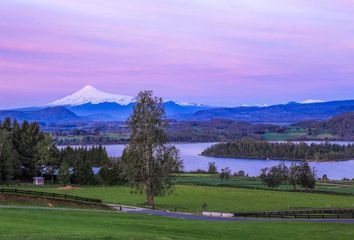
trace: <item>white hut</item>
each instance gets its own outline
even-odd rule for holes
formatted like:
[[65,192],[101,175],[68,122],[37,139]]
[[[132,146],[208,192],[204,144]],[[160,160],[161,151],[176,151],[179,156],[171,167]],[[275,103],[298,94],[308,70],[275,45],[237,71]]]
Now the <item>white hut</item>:
[[33,177],[33,184],[37,186],[41,186],[44,185],[44,178],[42,177]]

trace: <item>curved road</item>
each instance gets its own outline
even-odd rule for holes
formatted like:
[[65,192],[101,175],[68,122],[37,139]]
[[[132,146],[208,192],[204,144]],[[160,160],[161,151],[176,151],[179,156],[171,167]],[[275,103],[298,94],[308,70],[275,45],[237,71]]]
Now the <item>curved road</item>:
[[127,213],[141,214],[167,217],[179,219],[193,220],[214,221],[263,221],[261,222],[270,221],[284,221],[293,222],[297,221],[302,222],[326,222],[345,223],[349,223],[354,224],[354,219],[280,219],[282,218],[277,219],[273,218],[274,219],[258,218],[243,218],[235,217],[229,218],[217,217],[213,217],[197,215],[189,213],[173,212],[158,210],[154,210],[142,208],[138,208],[118,205],[108,204],[112,207],[118,211],[121,211]]
[[[354,224],[354,219],[282,219],[248,218],[239,218],[235,217],[231,218],[216,217],[212,217],[190,214],[192,213],[171,212],[167,211],[155,210],[125,206],[109,204],[108,205],[118,211],[130,214],[141,214],[166,217],[178,219],[194,220],[209,221],[222,221],[226,222],[231,221],[251,221],[260,222],[275,221],[298,222],[324,222],[343,223],[347,223]],[[37,207],[17,206],[4,206],[0,205],[0,210],[1,208],[10,209],[26,209],[41,210],[64,211],[76,211],[99,212],[111,212],[113,211],[105,210],[85,209],[63,208]]]

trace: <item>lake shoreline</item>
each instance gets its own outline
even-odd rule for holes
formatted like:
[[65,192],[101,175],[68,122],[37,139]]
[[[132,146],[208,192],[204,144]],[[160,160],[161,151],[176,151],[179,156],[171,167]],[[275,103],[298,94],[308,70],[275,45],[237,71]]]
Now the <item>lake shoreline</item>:
[[[252,157],[238,157],[220,156],[210,155],[198,154],[201,156],[213,158],[225,158],[238,160],[239,159],[245,159],[255,161],[279,161],[296,162],[300,162],[305,161],[301,159],[293,159],[295,160],[287,159],[270,158]],[[353,157],[352,159],[334,160],[323,160],[325,161],[317,160],[305,160],[307,162],[320,163],[333,163],[338,162],[353,161],[354,159]]]
[[[261,169],[274,166],[280,163],[284,163],[290,167],[292,161],[281,160],[247,159],[221,158],[201,156],[201,152],[215,143],[185,143],[183,144],[175,144],[180,151],[180,157],[184,164],[184,171],[195,171],[199,169],[202,170],[207,171],[209,162],[215,162],[219,171],[223,168],[228,167],[234,172],[243,171],[250,176],[259,176]],[[336,180],[340,180],[344,178],[350,179],[354,178],[354,160],[347,160],[349,161],[327,162],[309,162],[310,166],[315,168],[317,176],[321,177],[325,174],[331,179]],[[110,157],[121,157],[123,151],[125,147],[125,144],[112,144],[108,145],[102,145],[107,151]],[[93,145],[86,145],[87,148]],[[349,144],[344,142],[343,142],[343,144]],[[75,145],[78,147],[81,145]]]

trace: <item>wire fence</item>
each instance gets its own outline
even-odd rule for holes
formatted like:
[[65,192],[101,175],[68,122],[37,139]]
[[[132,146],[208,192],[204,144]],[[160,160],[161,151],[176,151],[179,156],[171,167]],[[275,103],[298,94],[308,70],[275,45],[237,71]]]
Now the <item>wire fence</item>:
[[323,218],[321,219],[330,218],[338,218],[336,219],[344,218],[349,219],[354,217],[354,208],[333,208],[329,209],[317,209],[295,210],[278,211],[256,212],[240,212],[234,213],[234,217],[254,217],[259,218],[257,217],[270,218],[305,218],[309,219],[314,218]]

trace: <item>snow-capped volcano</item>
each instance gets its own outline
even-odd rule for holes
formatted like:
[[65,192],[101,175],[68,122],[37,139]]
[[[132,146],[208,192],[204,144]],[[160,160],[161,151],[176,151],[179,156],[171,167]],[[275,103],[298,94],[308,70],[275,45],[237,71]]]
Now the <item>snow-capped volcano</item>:
[[99,90],[92,86],[88,85],[86,86],[80,90],[72,94],[61,99],[55,101],[49,104],[51,106],[76,106],[85,104],[89,103],[93,104],[97,104],[106,102],[111,103],[117,103],[121,105],[128,105],[128,104],[133,102],[134,101],[134,97],[130,96],[113,94],[111,93],[107,93]]

